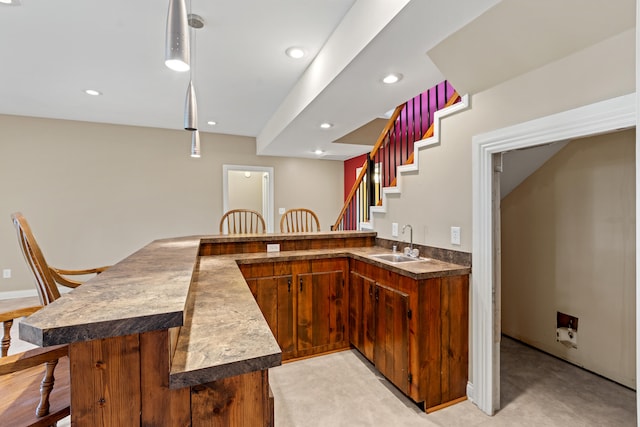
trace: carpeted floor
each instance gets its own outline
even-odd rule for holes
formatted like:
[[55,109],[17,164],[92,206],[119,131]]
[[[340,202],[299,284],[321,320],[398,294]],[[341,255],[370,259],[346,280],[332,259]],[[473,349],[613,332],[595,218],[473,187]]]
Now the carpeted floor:
[[636,392],[507,338],[503,338],[501,349],[501,393],[502,409],[492,417],[485,415],[469,400],[427,415],[375,371],[370,363],[354,350],[346,351],[290,363],[270,370],[270,382],[275,398],[276,427],[401,426],[445,426],[449,427],[492,426],[559,426],[563,427],[608,426],[636,426]]

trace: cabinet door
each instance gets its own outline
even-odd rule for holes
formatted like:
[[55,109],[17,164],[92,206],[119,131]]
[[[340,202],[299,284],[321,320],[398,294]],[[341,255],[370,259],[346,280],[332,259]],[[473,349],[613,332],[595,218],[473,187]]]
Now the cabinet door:
[[272,332],[277,339],[277,323],[278,319],[277,312],[278,299],[277,290],[277,286],[278,282],[276,277],[265,277],[263,278],[246,279],[247,283],[258,305],[271,329]]
[[297,344],[298,356],[302,356],[329,350],[347,345],[345,332],[346,310],[346,301],[344,301],[344,271],[326,271],[328,272],[304,273],[297,276],[298,283],[297,312]]
[[408,367],[409,363],[408,317],[409,313],[409,298],[408,294],[377,284],[375,288],[375,298],[376,302],[375,309],[375,339],[374,362],[378,370],[403,392],[408,393],[409,389]]
[[376,284],[374,280],[365,278],[363,289],[362,306],[363,306],[362,315],[363,345],[362,352],[366,358],[372,362],[374,362],[374,355],[376,336],[376,303],[375,296]]
[[363,319],[362,307],[363,289],[364,277],[354,272],[350,272],[349,283],[349,340],[352,345],[362,353],[363,336],[362,317]]
[[294,296],[295,289],[292,276],[282,276],[278,277],[277,292],[278,301],[277,304],[277,332],[276,337],[282,351],[282,356],[283,360],[287,360],[293,358],[295,354],[294,321]]
[[350,310],[349,316],[350,342],[357,349],[370,361],[374,363],[374,354],[376,338],[376,316],[377,316],[375,295],[377,286],[374,280],[351,271],[349,283],[349,296],[350,300],[349,304]]
[[254,278],[246,280],[249,287],[282,351],[282,356],[285,360],[292,357],[295,349],[294,333],[293,328],[293,289],[292,276],[278,276]]

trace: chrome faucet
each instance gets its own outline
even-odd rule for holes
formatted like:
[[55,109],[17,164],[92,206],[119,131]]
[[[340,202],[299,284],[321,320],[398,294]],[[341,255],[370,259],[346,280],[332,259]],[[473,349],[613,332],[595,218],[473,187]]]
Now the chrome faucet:
[[[413,257],[417,257],[418,256],[417,252],[414,256],[413,243],[413,237],[412,226],[408,224],[407,224],[402,227],[402,232],[404,235],[406,227],[407,228],[409,228],[410,234],[410,244],[409,248],[408,255]],[[405,250],[405,254],[407,253]]]

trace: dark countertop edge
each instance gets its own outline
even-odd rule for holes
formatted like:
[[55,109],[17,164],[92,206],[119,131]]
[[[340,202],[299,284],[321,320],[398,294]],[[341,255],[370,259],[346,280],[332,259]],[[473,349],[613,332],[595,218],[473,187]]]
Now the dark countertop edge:
[[182,326],[184,322],[184,311],[172,312],[132,318],[128,318],[71,326],[56,328],[40,329],[23,322],[19,322],[19,334],[21,339],[41,347],[45,347],[63,344],[71,344],[93,340],[148,332]]
[[169,389],[178,389],[186,387],[201,385],[218,380],[262,370],[282,365],[282,356],[280,351],[276,353],[245,359],[241,361],[234,361],[226,364],[214,366],[193,371],[189,371],[169,374]]

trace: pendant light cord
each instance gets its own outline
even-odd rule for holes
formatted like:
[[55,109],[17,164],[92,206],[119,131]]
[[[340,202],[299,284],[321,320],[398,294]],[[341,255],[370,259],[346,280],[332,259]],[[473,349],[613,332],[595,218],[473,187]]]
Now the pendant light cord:
[[195,28],[191,25],[189,21],[193,19],[192,6],[192,0],[189,0],[189,6],[188,23],[190,34],[190,47],[191,51],[190,53],[191,59],[190,76],[190,80],[193,81],[195,75],[196,55],[195,56],[196,48],[196,39]]

